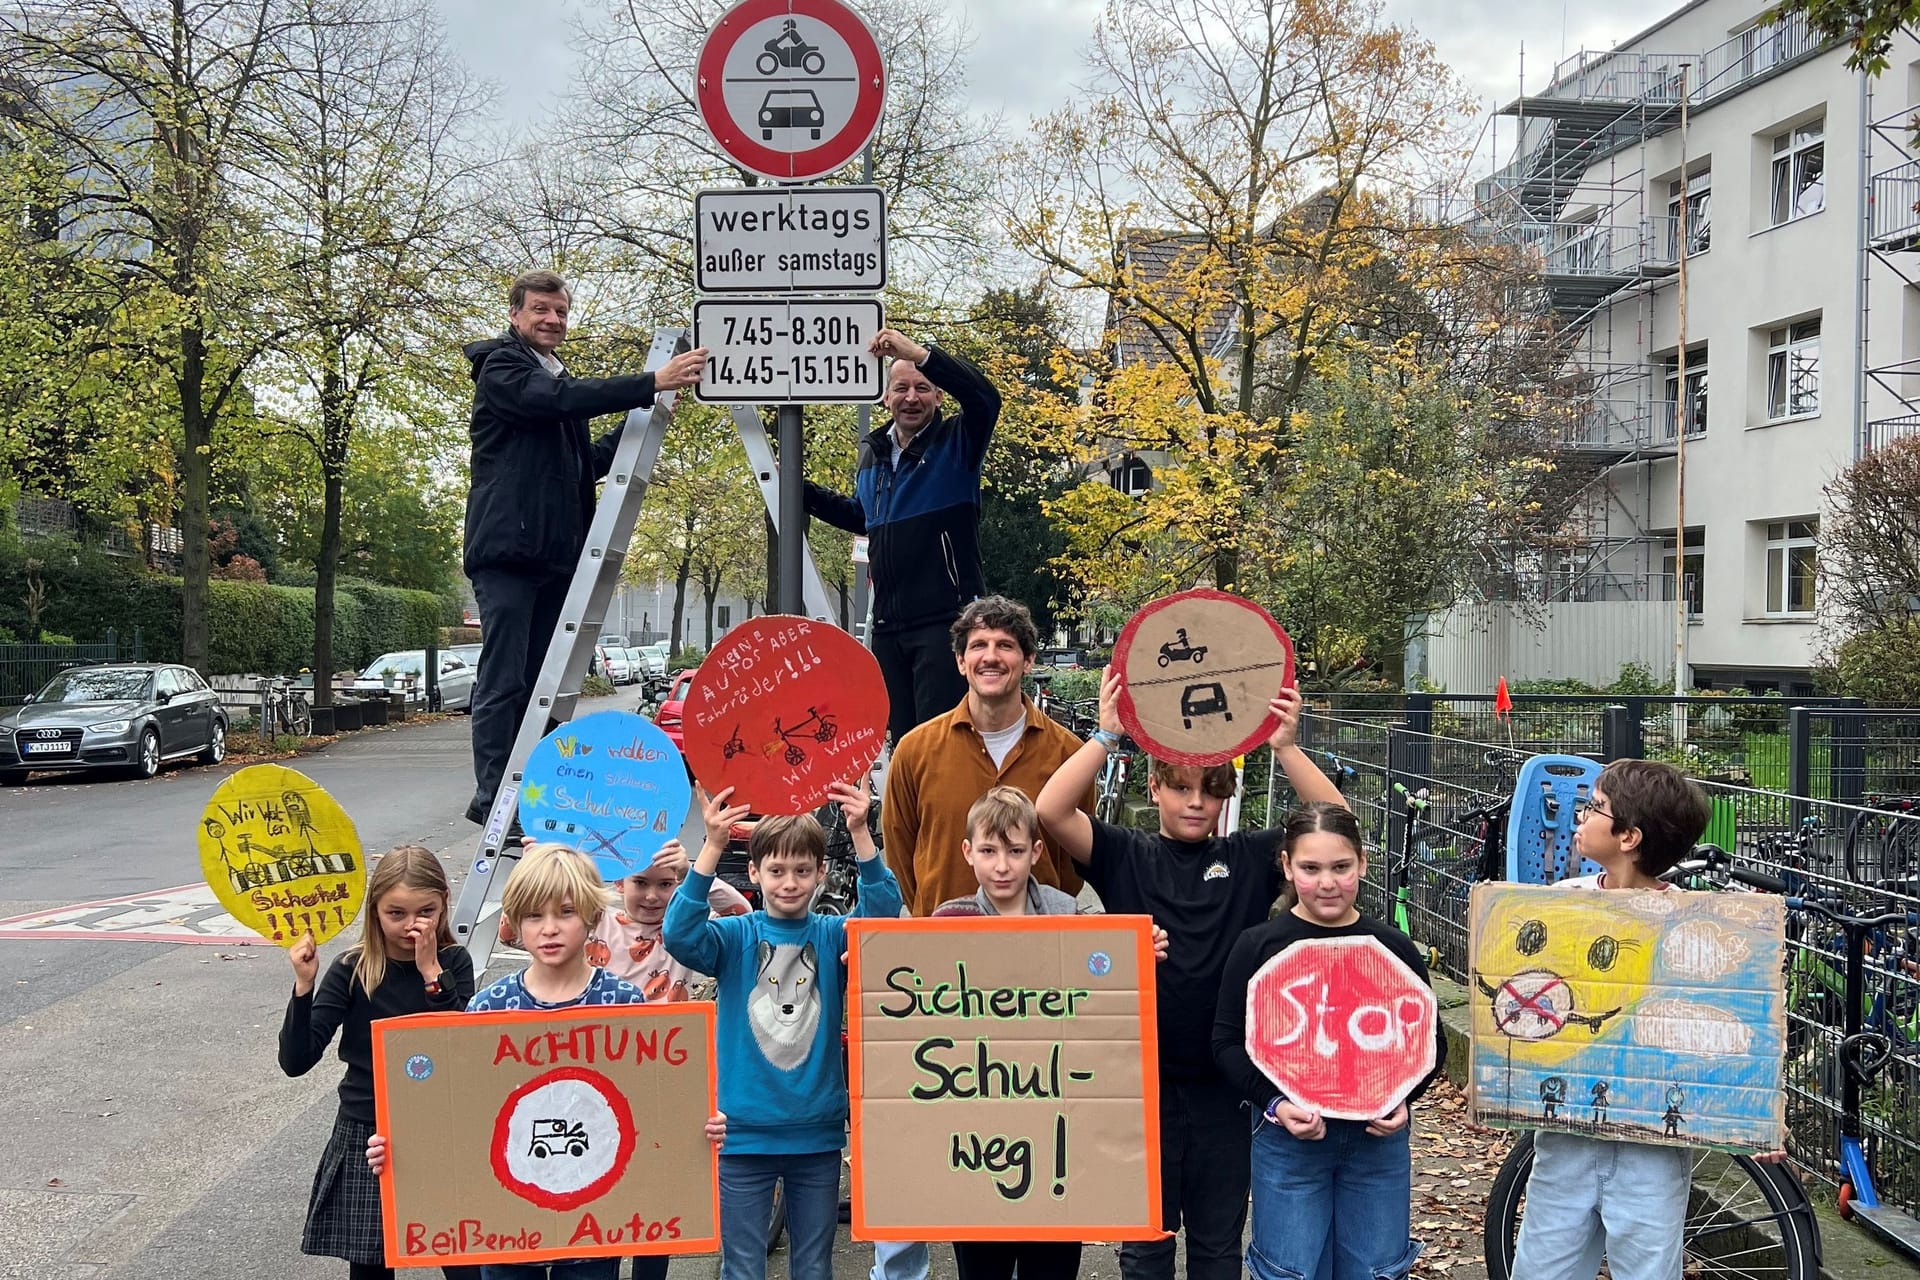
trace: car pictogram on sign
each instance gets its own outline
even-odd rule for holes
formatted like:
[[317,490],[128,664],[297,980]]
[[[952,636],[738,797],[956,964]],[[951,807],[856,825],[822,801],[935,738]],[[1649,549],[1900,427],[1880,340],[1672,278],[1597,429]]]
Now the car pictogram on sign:
[[785,90],[775,89],[768,92],[760,108],[758,117],[763,140],[771,140],[775,129],[808,129],[812,140],[820,139],[824,116],[818,97],[810,90]]

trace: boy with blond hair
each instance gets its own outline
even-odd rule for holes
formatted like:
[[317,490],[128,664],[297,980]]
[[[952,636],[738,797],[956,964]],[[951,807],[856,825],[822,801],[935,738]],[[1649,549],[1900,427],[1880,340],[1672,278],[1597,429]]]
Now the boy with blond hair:
[[[580,1006],[610,1006],[645,1003],[641,990],[588,960],[585,947],[591,931],[615,899],[588,856],[566,845],[547,843],[528,845],[509,876],[502,897],[502,916],[513,925],[532,960],[528,967],[477,991],[467,1006],[467,1012],[558,1009]],[[564,1260],[539,1264],[489,1264],[480,1270],[485,1280],[619,1280],[619,1257]],[[633,1280],[665,1280],[669,1257],[654,1254],[633,1256]],[[386,1135],[375,1133],[367,1143],[367,1163],[377,1176],[391,1156]],[[724,1112],[709,1117],[705,1127],[708,1139],[717,1145],[724,1142],[726,1123]]]

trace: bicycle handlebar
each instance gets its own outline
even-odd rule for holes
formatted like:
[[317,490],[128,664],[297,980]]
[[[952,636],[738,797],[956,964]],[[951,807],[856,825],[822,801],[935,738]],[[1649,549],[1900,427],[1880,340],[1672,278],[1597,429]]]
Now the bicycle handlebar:
[[1791,896],[1786,899],[1789,909],[1810,911],[1846,929],[1872,930],[1892,925],[1913,922],[1920,918],[1920,913],[1903,909],[1864,916],[1851,915],[1817,898]]
[[1679,862],[1660,877],[1664,880],[1672,881],[1703,873],[1710,878],[1722,878],[1734,880],[1758,891],[1783,895],[1789,890],[1784,879],[1765,873],[1751,870],[1734,865],[1731,855],[1714,845],[1704,844],[1696,846],[1696,853],[1703,855]]

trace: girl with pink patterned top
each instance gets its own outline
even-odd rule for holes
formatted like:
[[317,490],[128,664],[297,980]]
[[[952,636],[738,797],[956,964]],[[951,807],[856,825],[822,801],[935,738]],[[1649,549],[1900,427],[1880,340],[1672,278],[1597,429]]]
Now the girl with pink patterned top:
[[[662,923],[668,903],[690,867],[687,852],[677,839],[665,844],[649,867],[618,882],[622,898],[621,908],[605,912],[587,940],[586,953],[589,961],[641,989],[648,1002],[686,1001],[692,988],[707,978],[670,958],[661,940]],[[715,879],[708,893],[708,907],[714,917],[748,914],[752,908],[744,896],[721,879]]]

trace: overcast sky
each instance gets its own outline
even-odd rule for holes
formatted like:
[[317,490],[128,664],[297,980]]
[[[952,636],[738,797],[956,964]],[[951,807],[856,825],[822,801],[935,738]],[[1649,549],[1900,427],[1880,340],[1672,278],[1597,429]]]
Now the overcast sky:
[[[1679,5],[1681,0],[1616,0],[1610,5],[1526,4],[1518,0],[1385,0],[1389,17],[1424,32],[1481,98],[1487,110],[1516,96],[1524,44],[1528,86],[1538,88],[1555,61],[1581,48],[1600,50],[1636,33]],[[976,112],[1003,113],[1010,127],[1059,105],[1085,75],[1080,56],[1101,6],[1101,0],[951,0],[965,15],[975,41],[969,59],[969,89]],[[582,11],[583,0],[435,0],[446,17],[453,46],[472,68],[503,87],[502,114],[512,124],[537,117],[545,88],[565,85],[574,59],[567,45],[569,15]]]

